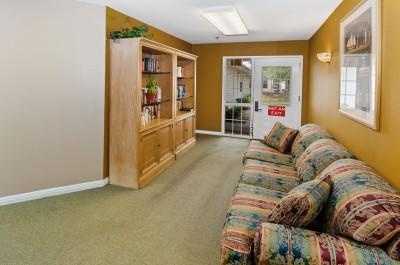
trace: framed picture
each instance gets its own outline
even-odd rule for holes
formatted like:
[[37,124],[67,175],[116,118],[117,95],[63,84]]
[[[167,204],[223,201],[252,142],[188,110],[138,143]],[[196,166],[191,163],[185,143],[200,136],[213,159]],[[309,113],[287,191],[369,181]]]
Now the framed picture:
[[364,0],[344,18],[340,21],[340,101],[339,112],[344,115],[373,129],[379,130],[380,90],[380,40],[381,0]]

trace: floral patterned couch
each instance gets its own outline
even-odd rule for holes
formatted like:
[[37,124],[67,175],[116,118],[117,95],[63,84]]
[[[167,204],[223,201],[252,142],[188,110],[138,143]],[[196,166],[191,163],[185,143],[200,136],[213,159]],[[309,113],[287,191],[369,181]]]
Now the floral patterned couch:
[[243,172],[237,185],[227,213],[221,239],[221,264],[374,264],[400,264],[400,229],[400,193],[392,187],[367,165],[357,159],[322,128],[312,123],[301,127],[295,137],[288,154],[283,153],[259,141],[251,141],[244,155]]

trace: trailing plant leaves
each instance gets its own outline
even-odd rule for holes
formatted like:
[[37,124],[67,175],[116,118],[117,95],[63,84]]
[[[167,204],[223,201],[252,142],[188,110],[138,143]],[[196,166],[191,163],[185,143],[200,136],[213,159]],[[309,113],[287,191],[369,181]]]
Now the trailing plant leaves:
[[[147,25],[142,25],[140,26],[132,26],[132,28],[131,29],[127,28],[123,28],[122,27],[120,31],[114,31],[110,32],[110,38],[113,40],[121,38],[132,38],[141,37],[149,39],[153,39],[153,34],[146,34],[144,33],[148,31],[148,29]],[[124,17],[124,21],[128,23],[130,21],[129,17]]]

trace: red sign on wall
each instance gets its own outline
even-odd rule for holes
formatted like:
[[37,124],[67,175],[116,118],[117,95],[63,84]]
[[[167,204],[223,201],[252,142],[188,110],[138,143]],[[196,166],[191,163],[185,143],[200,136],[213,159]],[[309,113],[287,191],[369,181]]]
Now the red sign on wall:
[[286,107],[284,106],[274,106],[270,105],[269,107],[268,105],[268,115],[271,116],[280,116],[285,117],[285,115]]

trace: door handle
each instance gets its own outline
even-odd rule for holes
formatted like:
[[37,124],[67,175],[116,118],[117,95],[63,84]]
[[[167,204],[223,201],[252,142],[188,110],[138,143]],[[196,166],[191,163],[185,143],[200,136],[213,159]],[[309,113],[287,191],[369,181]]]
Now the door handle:
[[255,101],[255,111],[261,111],[263,110],[258,108],[259,104],[259,102],[257,101]]

